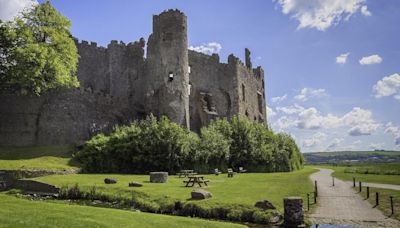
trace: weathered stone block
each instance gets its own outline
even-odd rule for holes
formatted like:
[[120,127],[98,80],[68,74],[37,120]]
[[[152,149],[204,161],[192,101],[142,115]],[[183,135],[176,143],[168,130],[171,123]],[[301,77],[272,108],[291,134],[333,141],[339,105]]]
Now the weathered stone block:
[[142,187],[143,185],[143,184],[136,182],[131,182],[130,184],[129,182],[129,187]]
[[166,183],[168,178],[168,172],[150,172],[150,182],[153,183]]
[[109,178],[105,178],[104,181],[105,184],[116,184],[117,182],[117,180],[115,179]]
[[255,207],[265,210],[272,209],[276,209],[274,205],[270,202],[267,200],[262,200],[257,202],[256,201]]
[[212,197],[212,193],[201,189],[196,189],[198,190],[193,190],[191,193],[191,198],[197,200],[205,199],[210,198]]
[[304,222],[303,201],[301,197],[288,197],[284,198],[284,226],[287,227],[297,227],[303,224],[304,224]]

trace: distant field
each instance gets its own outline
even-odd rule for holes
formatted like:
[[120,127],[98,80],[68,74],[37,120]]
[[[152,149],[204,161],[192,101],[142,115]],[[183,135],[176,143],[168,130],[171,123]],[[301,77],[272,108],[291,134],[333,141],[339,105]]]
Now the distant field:
[[71,157],[72,149],[68,147],[64,146],[51,146],[47,147],[34,147],[12,148],[0,148],[0,169],[13,170],[21,169],[28,170],[36,170],[59,171],[68,171],[77,170],[78,168],[69,164]]
[[219,222],[190,218],[152,214],[140,212],[136,212],[113,209],[74,205],[65,204],[60,202],[53,202],[31,201],[10,196],[4,194],[0,194],[0,227],[91,227],[217,227],[246,227],[241,225],[237,224]]
[[320,165],[316,165],[310,166],[308,167],[317,167],[333,169],[335,171],[332,175],[340,179],[351,181],[353,180],[353,177],[356,178],[356,181],[369,182],[373,183],[394,184],[400,184],[400,175],[390,175],[372,174],[354,173],[348,172],[348,168],[355,169],[359,169],[361,170],[365,168],[365,167],[369,167],[371,169],[375,167],[376,170],[389,170],[394,169],[400,166],[399,164],[393,164],[389,166],[382,164],[378,164],[380,165],[356,166],[356,165],[351,167],[343,166]]
[[344,151],[340,152],[323,152],[307,153],[303,153],[305,160],[307,164],[343,164],[366,163],[400,163],[400,151]]
[[[257,173],[239,174],[232,178],[227,178],[226,174],[217,176],[213,175],[208,175],[204,177],[212,182],[205,189],[213,194],[213,198],[199,203],[210,205],[221,204],[237,204],[253,206],[257,201],[266,199],[272,202],[278,209],[282,210],[283,198],[287,196],[300,196],[305,197],[307,192],[311,192],[313,188],[309,175],[317,170],[306,168],[302,170],[288,173]],[[71,185],[78,183],[81,188],[91,189],[89,188],[95,185],[97,190],[110,195],[131,198],[133,189],[128,187],[129,182],[135,181],[145,184],[140,188],[136,188],[133,190],[141,193],[151,199],[159,199],[165,197],[186,201],[190,198],[190,192],[194,189],[185,187],[183,182],[184,178],[179,178],[171,175],[168,179],[168,183],[160,184],[149,183],[149,175],[122,175],[100,174],[74,174],[72,175],[63,175],[62,177],[57,175],[34,178],[39,181],[53,184],[58,186]],[[107,177],[116,178],[119,183],[112,185],[107,185],[102,181]]]

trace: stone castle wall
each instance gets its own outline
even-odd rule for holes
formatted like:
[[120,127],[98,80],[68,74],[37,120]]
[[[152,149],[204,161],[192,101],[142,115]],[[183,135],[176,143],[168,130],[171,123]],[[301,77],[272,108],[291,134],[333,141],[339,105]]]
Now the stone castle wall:
[[[116,124],[126,124],[135,119],[140,119],[151,113],[157,116],[166,115],[172,120],[196,131],[218,117],[231,117],[235,115],[243,115],[254,121],[266,122],[266,114],[264,80],[264,71],[260,68],[251,68],[250,51],[246,49],[246,62],[244,65],[237,57],[230,55],[227,63],[220,63],[218,54],[208,55],[188,50],[187,25],[186,16],[178,10],[169,10],[153,17],[153,32],[150,36],[147,47],[147,58],[144,57],[145,42],[143,38],[136,42],[125,44],[121,42],[113,41],[106,47],[98,47],[96,43],[75,40],[80,57],[77,74],[81,88],[48,92],[39,97],[33,96],[21,96],[6,93],[0,94],[0,146],[58,145],[76,143],[86,140],[97,133],[110,131]],[[173,80],[169,78],[173,73]]]

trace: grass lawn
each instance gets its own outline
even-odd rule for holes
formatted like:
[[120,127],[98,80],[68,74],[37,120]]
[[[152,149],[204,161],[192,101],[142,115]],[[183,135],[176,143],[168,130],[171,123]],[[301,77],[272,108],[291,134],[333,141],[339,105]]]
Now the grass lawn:
[[[393,184],[400,184],[400,175],[387,175],[369,174],[353,173],[349,173],[349,172],[345,170],[349,168],[355,169],[355,166],[350,167],[342,166],[319,165],[314,165],[316,166],[307,166],[310,167],[318,167],[331,169],[335,171],[332,175],[339,179],[351,181],[353,180],[353,177],[355,177],[357,182],[359,181],[366,182],[374,183]],[[382,169],[382,165],[377,165],[376,168],[378,169]],[[392,166],[387,166],[388,168],[392,168]],[[365,166],[360,166],[361,168]],[[371,167],[371,165],[368,166]]]
[[0,194],[0,227],[245,227],[237,224],[226,223],[189,218],[174,216],[159,215],[140,212],[125,211],[114,209],[100,208],[67,204],[26,200],[3,194]]
[[[395,219],[400,220],[400,191],[392,190],[388,189],[374,188],[370,188],[370,198],[368,199],[371,204],[371,205],[375,205],[375,192],[379,192],[379,204],[378,208],[386,215],[389,216],[391,215],[390,196],[393,196],[394,206],[394,213],[395,214],[390,217]],[[366,187],[363,187],[361,195],[365,198],[366,198]],[[358,191],[358,186],[354,189]]]
[[[206,175],[204,179],[210,179],[211,181],[205,189],[213,194],[213,198],[198,202],[209,204],[237,204],[253,206],[257,201],[266,199],[273,203],[278,209],[282,211],[283,203],[283,198],[287,196],[302,196],[305,200],[307,192],[311,192],[313,188],[309,175],[317,170],[310,168],[306,168],[302,170],[288,173],[255,173],[237,174],[233,178],[229,178],[224,174],[218,176],[212,175]],[[162,198],[166,197],[183,201],[189,200],[191,192],[193,188],[184,187],[183,179],[176,176],[169,176],[168,183],[163,184],[149,183],[149,175],[127,175],[105,174],[72,174],[70,175],[56,175],[34,178],[39,181],[61,186],[77,184],[83,189],[89,190],[92,186],[96,186],[97,191],[107,194],[128,198],[132,197],[132,191],[136,191],[148,196],[150,198]],[[107,185],[102,181],[107,177],[118,179],[118,184]],[[129,188],[128,183],[133,181],[145,184],[140,188]]]
[[47,147],[38,147],[4,148],[0,148],[0,169],[13,170],[21,169],[30,170],[38,170],[61,171],[65,171],[76,170],[78,167],[71,166],[69,163],[71,156],[71,148],[64,146],[51,146]]

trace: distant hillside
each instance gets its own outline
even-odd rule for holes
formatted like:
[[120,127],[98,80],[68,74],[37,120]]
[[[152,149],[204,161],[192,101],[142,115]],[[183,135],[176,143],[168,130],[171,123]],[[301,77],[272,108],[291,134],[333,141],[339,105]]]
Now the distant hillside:
[[305,160],[307,164],[337,164],[360,163],[400,163],[400,151],[339,151],[337,152],[324,152],[304,153]]

